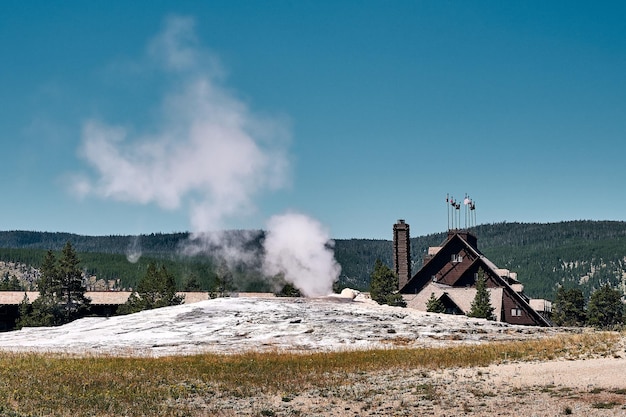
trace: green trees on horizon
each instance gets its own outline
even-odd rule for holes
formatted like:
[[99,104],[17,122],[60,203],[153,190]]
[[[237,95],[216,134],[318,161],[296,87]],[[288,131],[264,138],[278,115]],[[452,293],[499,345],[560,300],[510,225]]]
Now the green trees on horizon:
[[[472,229],[478,238],[478,246],[482,253],[497,265],[517,273],[528,297],[554,300],[559,285],[572,286],[580,285],[585,297],[589,298],[593,290],[607,283],[615,287],[620,285],[626,265],[623,260],[626,252],[626,222],[600,221],[573,221],[547,224],[517,223],[508,222],[480,225]],[[81,236],[62,233],[9,231],[0,233],[0,260],[19,262],[39,268],[48,248],[59,251],[69,239],[79,254],[86,274],[107,280],[120,280],[120,288],[135,288],[149,262],[164,264],[179,280],[178,285],[183,289],[190,280],[190,288],[200,288],[205,291],[214,290],[220,261],[210,255],[187,258],[177,257],[177,248],[190,237],[187,233],[157,234],[134,236]],[[369,291],[372,270],[377,258],[390,266],[392,262],[391,232],[388,239],[335,239],[335,258],[343,269],[338,285]],[[438,246],[447,237],[445,233],[411,237],[411,260],[414,264],[414,272],[421,267],[423,256],[429,246]],[[234,280],[239,291],[271,290],[250,270],[234,270]],[[143,256],[136,264],[130,264],[126,259],[125,253],[129,244],[129,239],[140,240]],[[249,246],[253,251],[258,250],[260,239],[251,239]],[[243,235],[232,230],[233,236]],[[587,277],[581,283],[580,277]]]

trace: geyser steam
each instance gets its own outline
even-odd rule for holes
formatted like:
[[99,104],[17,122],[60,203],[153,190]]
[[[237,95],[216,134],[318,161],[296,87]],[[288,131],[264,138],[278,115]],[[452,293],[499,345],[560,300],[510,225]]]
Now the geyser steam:
[[339,276],[340,272],[340,265],[335,261],[332,247],[333,243],[330,239],[327,230],[317,221],[302,214],[293,213],[273,216],[267,223],[266,237],[264,242],[265,256],[263,267],[265,273],[270,276],[279,274],[283,274],[286,281],[291,283],[306,296],[311,297],[329,295],[332,291],[332,286]]
[[131,263],[137,263],[140,258],[142,254],[141,246],[140,241],[140,236],[136,236],[132,238],[127,248],[126,253],[127,260]]
[[[93,195],[125,202],[157,205],[166,210],[186,209],[189,215],[194,250],[209,250],[227,261],[245,261],[249,254],[241,253],[241,242],[216,242],[216,231],[224,228],[225,220],[239,218],[255,211],[254,199],[260,194],[283,187],[289,182],[288,140],[290,131],[285,121],[258,116],[229,89],[222,85],[223,74],[216,58],[198,46],[193,19],[181,17],[170,17],[161,32],[150,42],[142,62],[150,72],[156,67],[174,87],[161,102],[159,124],[142,129],[114,126],[95,120],[85,121],[80,154],[95,171],[95,178],[84,175],[77,176],[73,189],[79,195]],[[274,217],[269,221],[265,250],[264,270],[270,275],[281,273],[307,296],[327,295],[339,273],[339,267],[334,258],[328,234],[318,222],[300,214],[288,214]],[[129,260],[136,260],[140,252],[131,246]]]

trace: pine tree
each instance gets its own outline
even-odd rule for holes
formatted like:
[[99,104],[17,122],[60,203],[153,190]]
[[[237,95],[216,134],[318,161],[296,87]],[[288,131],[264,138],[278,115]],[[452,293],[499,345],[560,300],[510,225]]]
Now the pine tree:
[[60,307],[65,323],[69,322],[84,315],[89,310],[90,300],[85,297],[86,288],[83,281],[83,274],[80,268],[80,261],[69,240],[63,248],[61,257],[58,264],[57,277],[52,286],[57,303]]
[[372,299],[380,304],[387,304],[393,306],[405,307],[406,303],[403,299],[401,294],[397,293],[399,282],[398,276],[386,265],[378,258],[375,263],[374,268],[370,276],[371,277],[370,286],[370,295]]
[[441,313],[445,313],[446,309],[443,303],[440,299],[440,298],[435,297],[434,291],[428,300],[426,305],[427,309],[428,312]]
[[25,292],[23,299],[19,305],[18,310],[18,318],[15,326],[19,329],[26,327],[30,325],[29,320],[32,308],[30,301],[26,293]]
[[27,307],[27,299],[23,300],[19,310],[18,327],[29,326],[54,326],[64,324],[85,315],[89,311],[90,300],[84,296],[86,289],[83,283],[82,272],[79,266],[80,262],[69,240],[62,250],[61,258],[57,260],[55,254],[49,249],[40,268],[41,275],[37,283],[37,287],[39,291],[39,297]]
[[165,265],[162,265],[158,273],[158,286],[160,290],[161,298],[154,303],[156,308],[162,307],[182,304],[185,297],[177,295],[177,291],[176,282],[174,276],[166,269]]
[[624,304],[621,299],[622,294],[619,290],[612,288],[610,285],[606,284],[591,295],[588,307],[588,324],[595,327],[606,328],[610,328],[622,324],[624,316]]
[[54,283],[58,281],[58,269],[56,256],[52,250],[48,250],[41,265],[40,270],[40,277],[37,282],[37,289],[39,290],[40,296],[44,296],[49,295],[53,293],[53,287]]
[[478,273],[478,277],[476,281],[476,289],[477,291],[474,299],[471,305],[471,309],[468,315],[469,317],[482,318],[490,320],[496,320],[493,312],[495,308],[491,306],[489,293],[486,287],[486,280],[485,273],[481,268]]
[[16,325],[17,329],[24,327],[39,327],[43,326],[47,327],[60,325],[64,323],[58,304],[55,302],[54,297],[50,295],[46,296],[40,296],[31,303],[25,293],[25,295],[18,308],[18,319]]
[[552,320],[556,326],[566,326],[570,327],[575,326],[584,326],[586,321],[585,300],[581,288],[574,288],[566,289],[561,286],[557,291],[552,310]]
[[145,310],[181,304],[185,299],[181,296],[177,295],[176,284],[173,275],[169,273],[163,264],[159,269],[152,261],[148,266],[145,274],[140,280],[137,286],[137,290],[130,295],[126,303],[118,308],[118,314],[127,314]]

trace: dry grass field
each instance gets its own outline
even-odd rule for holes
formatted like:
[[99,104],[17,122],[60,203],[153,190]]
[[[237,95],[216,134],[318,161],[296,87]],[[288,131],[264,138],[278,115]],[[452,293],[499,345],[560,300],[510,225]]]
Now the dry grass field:
[[208,354],[156,357],[118,357],[45,353],[0,353],[0,415],[7,416],[384,416],[430,415],[435,416],[549,416],[566,415],[597,416],[626,415],[626,356],[624,352],[624,334],[592,331],[579,334],[547,335],[539,339],[416,348],[405,348],[393,343],[386,349],[306,353],[272,352],[248,352],[240,354]]
[[110,318],[85,318],[60,327],[25,329],[0,335],[0,416],[18,417],[45,416],[81,417],[146,416],[439,416],[611,416],[626,415],[626,358],[623,333],[575,329],[536,328],[379,305],[368,300],[235,298],[211,300]]

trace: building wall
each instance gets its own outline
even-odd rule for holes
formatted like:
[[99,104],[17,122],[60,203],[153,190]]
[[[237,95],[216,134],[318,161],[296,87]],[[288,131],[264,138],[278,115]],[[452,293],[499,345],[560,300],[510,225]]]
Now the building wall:
[[[502,321],[512,324],[521,325],[544,325],[540,322],[526,310],[530,307],[521,305],[511,294],[506,292],[503,294],[502,307]],[[518,310],[518,315],[512,314],[514,309]]]

